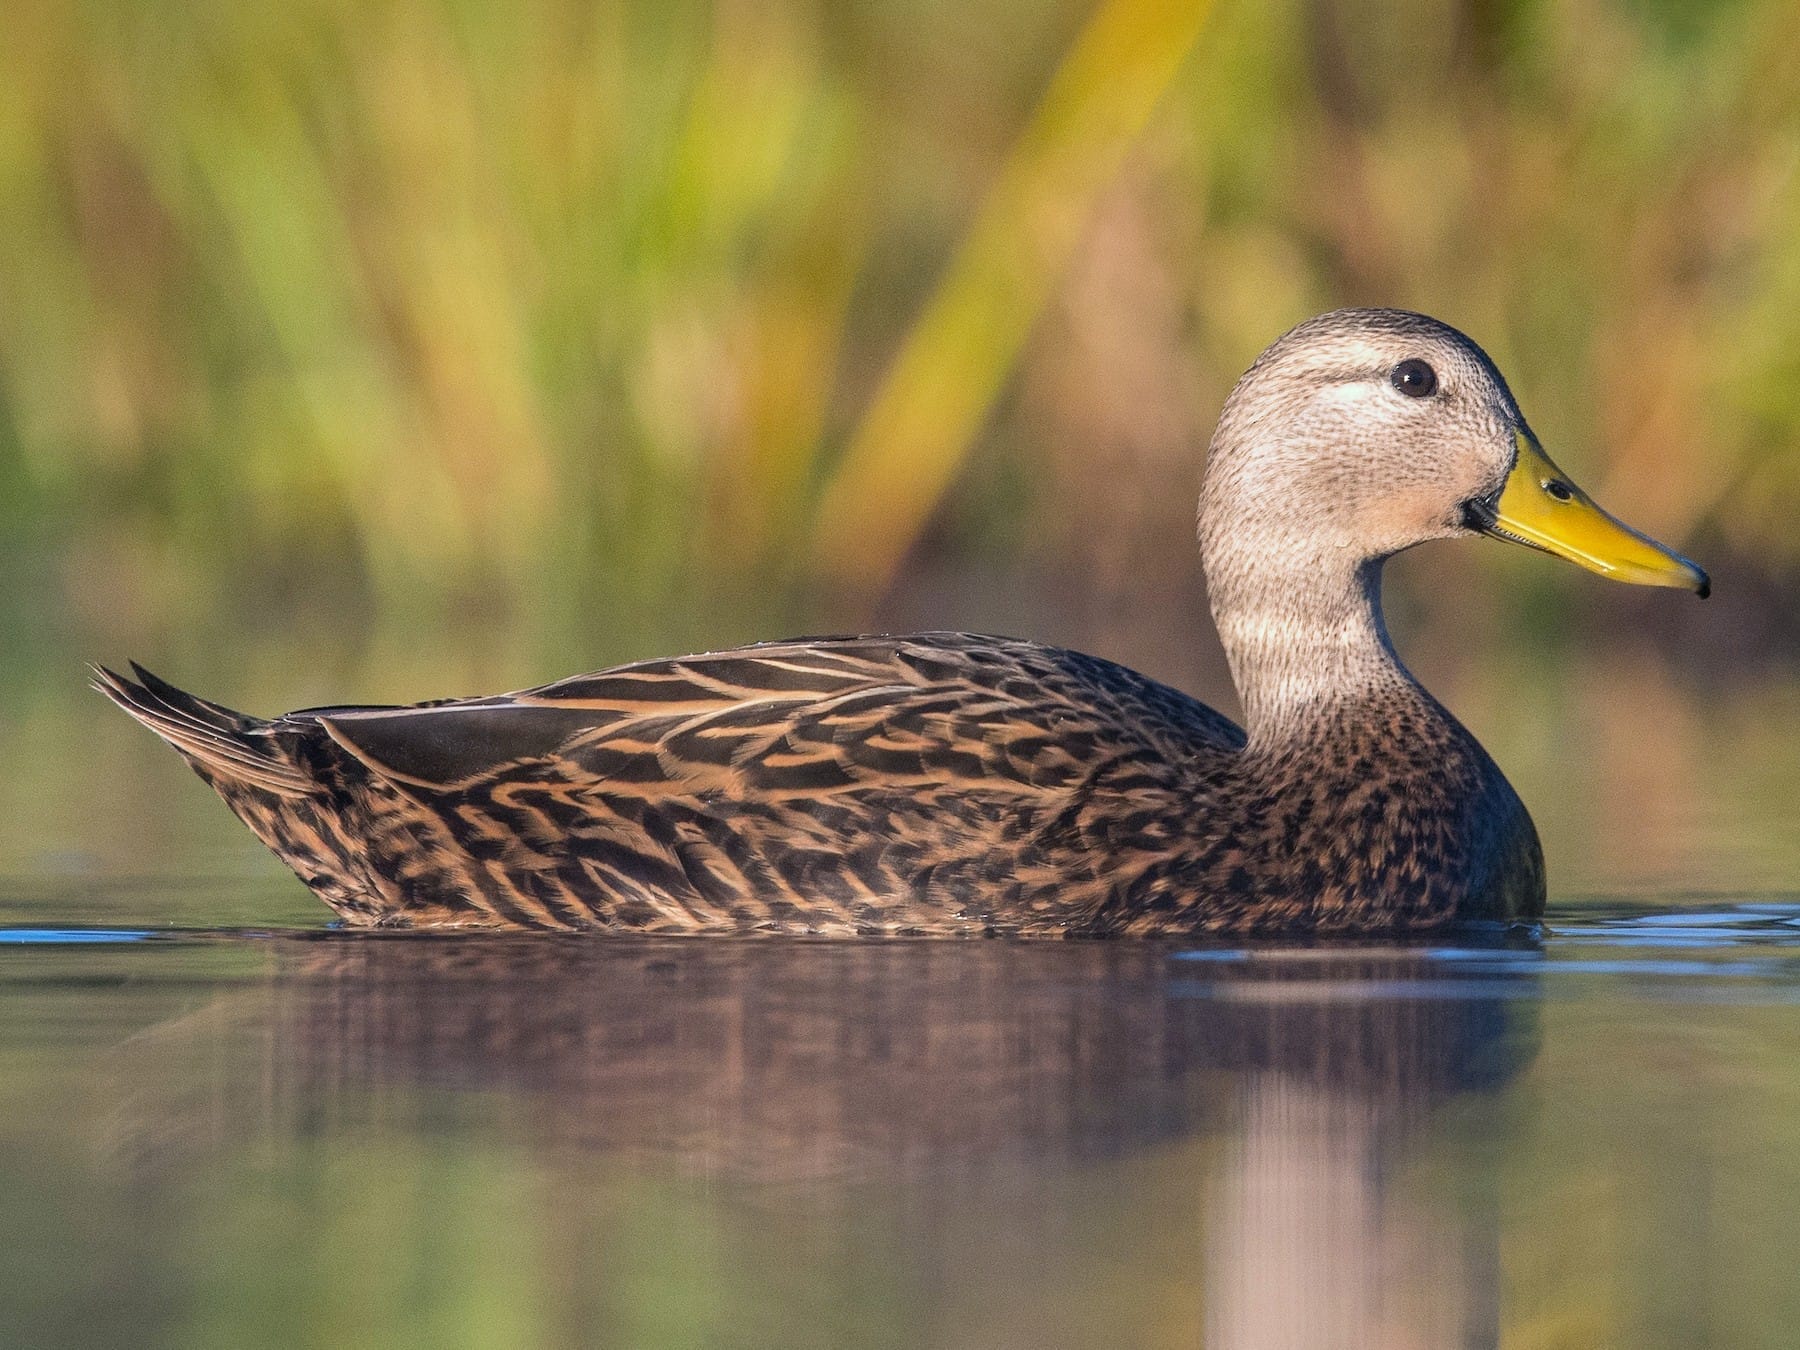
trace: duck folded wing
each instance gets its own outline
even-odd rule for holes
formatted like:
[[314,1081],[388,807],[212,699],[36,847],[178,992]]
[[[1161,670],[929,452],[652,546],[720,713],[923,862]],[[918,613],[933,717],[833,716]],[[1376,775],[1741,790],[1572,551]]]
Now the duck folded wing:
[[1097,764],[1123,756],[1181,760],[1235,751],[1242,732],[1206,706],[1115,665],[1032,643],[932,634],[927,640],[816,639],[622,667],[506,696],[400,709],[328,709],[305,713],[376,776],[441,791],[484,781],[588,782],[614,793],[711,792],[736,797],[811,795],[929,784],[1006,792],[1052,789],[1080,780]]

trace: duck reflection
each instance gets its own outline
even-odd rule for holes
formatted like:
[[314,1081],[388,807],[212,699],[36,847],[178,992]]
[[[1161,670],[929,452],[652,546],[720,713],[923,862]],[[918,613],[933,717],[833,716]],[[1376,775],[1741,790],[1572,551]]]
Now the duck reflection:
[[[253,1057],[214,1074],[208,1101],[187,1103],[178,1133],[187,1143],[223,1131],[296,1141],[388,1131],[492,1130],[539,1150],[748,1184],[899,1180],[920,1209],[920,1250],[943,1244],[943,1214],[971,1204],[1009,1233],[1060,1243],[1068,1178],[1108,1176],[1193,1216],[1197,1328],[1212,1346],[1486,1345],[1498,1341],[1496,1199],[1471,1146],[1451,1195],[1418,1183],[1415,1166],[1451,1100],[1501,1090],[1535,1051],[1535,953],[1495,953],[1470,961],[1408,948],[1197,951],[1134,943],[643,941],[325,936],[277,941],[273,975],[182,1036],[214,1066]],[[1136,1265],[1171,1259],[1146,1233],[1105,1258]],[[1033,1259],[1029,1283],[1057,1265]],[[946,1261],[995,1260],[987,1248]]]
[[[797,1176],[914,1168],[972,1155],[1082,1158],[1115,1154],[1212,1127],[1284,1128],[1282,1103],[1302,1100],[1394,1130],[1454,1093],[1490,1087],[1513,1071],[1530,1044],[1503,984],[1483,996],[1422,954],[1405,950],[1191,953],[1132,943],[813,943],[330,937],[288,944],[267,1002],[272,1108],[293,1128],[372,1110],[392,1120],[396,1098],[424,1089],[478,1089],[503,1095],[509,1124],[547,1142],[656,1157],[707,1171]],[[1422,979],[1456,996],[1420,997]]]

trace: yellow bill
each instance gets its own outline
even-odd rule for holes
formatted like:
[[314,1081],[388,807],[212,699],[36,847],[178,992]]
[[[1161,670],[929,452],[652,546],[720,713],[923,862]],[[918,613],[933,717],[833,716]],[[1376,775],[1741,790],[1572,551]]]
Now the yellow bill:
[[1517,459],[1496,501],[1479,513],[1473,523],[1491,535],[1534,547],[1566,559],[1603,576],[1628,583],[1688,589],[1704,598],[1710,593],[1710,579],[1698,565],[1623,524],[1601,508],[1557,468],[1528,432],[1517,432]]

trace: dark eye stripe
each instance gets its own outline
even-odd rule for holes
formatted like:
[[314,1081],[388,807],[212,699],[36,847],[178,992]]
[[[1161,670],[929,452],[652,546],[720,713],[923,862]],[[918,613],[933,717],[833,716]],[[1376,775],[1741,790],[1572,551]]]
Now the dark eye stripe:
[[1422,359],[1412,358],[1401,362],[1393,368],[1390,378],[1395,388],[1410,397],[1419,398],[1428,397],[1437,391],[1438,385],[1437,375],[1431,366]]

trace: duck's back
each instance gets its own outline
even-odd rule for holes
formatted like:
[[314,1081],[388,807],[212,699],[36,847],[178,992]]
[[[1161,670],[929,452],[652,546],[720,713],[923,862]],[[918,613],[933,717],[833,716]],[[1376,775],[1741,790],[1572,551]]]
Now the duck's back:
[[1230,720],[1187,696],[1108,661],[1033,643],[959,633],[897,637],[815,638],[624,666],[515,694],[402,708],[312,708],[267,723],[241,717],[141,676],[141,685],[114,677],[108,692],[173,742],[255,831],[351,923],[492,925],[656,931],[759,930],[830,933],[1077,930],[1113,896],[1132,859],[1167,851],[1230,775],[1244,736]]

